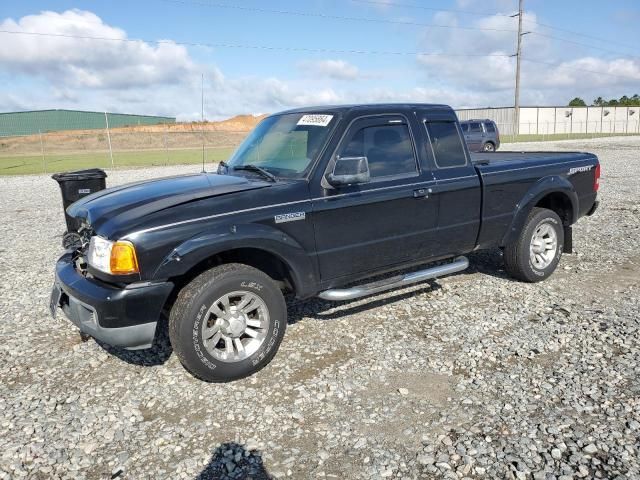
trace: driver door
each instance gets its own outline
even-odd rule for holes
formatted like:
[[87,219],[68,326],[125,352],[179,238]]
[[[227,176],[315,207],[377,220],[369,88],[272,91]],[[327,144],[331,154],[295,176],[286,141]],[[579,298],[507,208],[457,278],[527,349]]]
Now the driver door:
[[370,181],[363,184],[332,188],[324,178],[320,196],[312,199],[312,214],[316,238],[316,244],[321,280],[325,281],[357,275],[429,256],[433,238],[437,227],[437,204],[429,198],[428,190],[435,182],[430,172],[423,172],[419,165],[412,128],[408,120],[401,115],[377,115],[358,118],[352,122],[332,156],[325,174],[331,172],[337,157],[367,157],[370,173]]

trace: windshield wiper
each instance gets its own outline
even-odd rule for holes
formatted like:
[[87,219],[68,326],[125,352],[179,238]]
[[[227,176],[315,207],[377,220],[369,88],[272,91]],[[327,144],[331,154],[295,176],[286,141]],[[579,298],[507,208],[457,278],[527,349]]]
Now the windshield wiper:
[[250,164],[244,164],[246,165],[232,166],[233,170],[237,170],[241,171],[242,170],[254,172],[259,173],[259,174],[273,182],[277,182],[277,177],[263,168],[256,165]]

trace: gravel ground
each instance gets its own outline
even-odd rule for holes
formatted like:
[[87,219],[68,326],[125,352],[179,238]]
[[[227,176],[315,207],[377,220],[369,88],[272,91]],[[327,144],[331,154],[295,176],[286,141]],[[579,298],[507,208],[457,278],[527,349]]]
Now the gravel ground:
[[[290,305],[290,325],[278,355],[268,368],[245,380],[221,385],[198,382],[183,370],[164,337],[152,351],[131,353],[80,340],[77,330],[64,318],[51,319],[47,307],[54,261],[61,252],[62,212],[57,185],[48,176],[0,177],[0,258],[3,269],[0,285],[0,478],[341,478],[516,478],[521,479],[640,478],[640,296],[640,137],[507,145],[522,150],[585,150],[597,153],[602,163],[601,208],[594,217],[581,219],[574,231],[576,254],[564,256],[557,272],[546,283],[531,285],[516,282],[505,276],[498,251],[470,255],[471,268],[461,274],[377,296],[367,301],[334,304],[318,300]],[[109,184],[195,170],[192,166],[111,172]]]

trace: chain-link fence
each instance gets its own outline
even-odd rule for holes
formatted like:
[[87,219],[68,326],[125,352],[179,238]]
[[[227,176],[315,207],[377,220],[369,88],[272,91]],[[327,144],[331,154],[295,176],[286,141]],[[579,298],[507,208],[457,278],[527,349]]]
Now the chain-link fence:
[[[139,129],[88,130],[42,133],[31,135],[0,137],[0,175],[50,173],[96,167],[108,169],[141,166],[158,166],[184,164],[200,164],[204,161],[208,168],[221,160],[227,159],[248,132],[205,129],[201,130],[195,125],[180,131],[174,126]],[[605,120],[581,121],[568,118],[564,121],[554,121],[520,122],[520,134],[512,135],[513,123],[497,122],[503,143],[518,141],[538,141],[588,138],[617,135],[640,135],[640,123],[621,120]]]
[[210,169],[212,164],[227,158],[247,134],[247,131],[193,130],[178,131],[167,127],[165,130],[156,128],[151,131],[128,131],[124,129],[80,131],[52,132],[33,135],[0,137],[0,175],[15,174],[49,173],[95,167],[108,169],[121,167],[188,164],[200,164],[204,161]]

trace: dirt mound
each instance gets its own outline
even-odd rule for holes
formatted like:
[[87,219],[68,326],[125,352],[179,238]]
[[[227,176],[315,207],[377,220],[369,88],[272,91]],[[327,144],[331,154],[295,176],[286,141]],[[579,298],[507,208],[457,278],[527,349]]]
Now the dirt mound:
[[173,124],[147,125],[124,127],[111,129],[112,132],[186,132],[218,131],[233,132],[247,132],[253,129],[266,115],[257,116],[251,115],[239,115],[225,120],[219,121],[191,122],[180,122]]
[[[145,125],[114,128],[110,129],[110,139],[114,150],[158,149],[177,148],[195,148],[201,146],[204,142],[207,147],[234,147],[267,115],[239,115],[222,121],[204,122],[181,122],[173,124]],[[105,129],[91,129],[89,130],[73,130],[49,132],[44,134],[0,138],[0,155],[17,154],[40,154],[43,150],[48,153],[54,153],[102,150],[108,150],[108,138]]]
[[222,130],[233,131],[248,131],[252,129],[263,119],[268,115],[265,114],[257,116],[251,115],[238,115],[234,117],[218,122],[212,122],[219,127],[218,128]]

